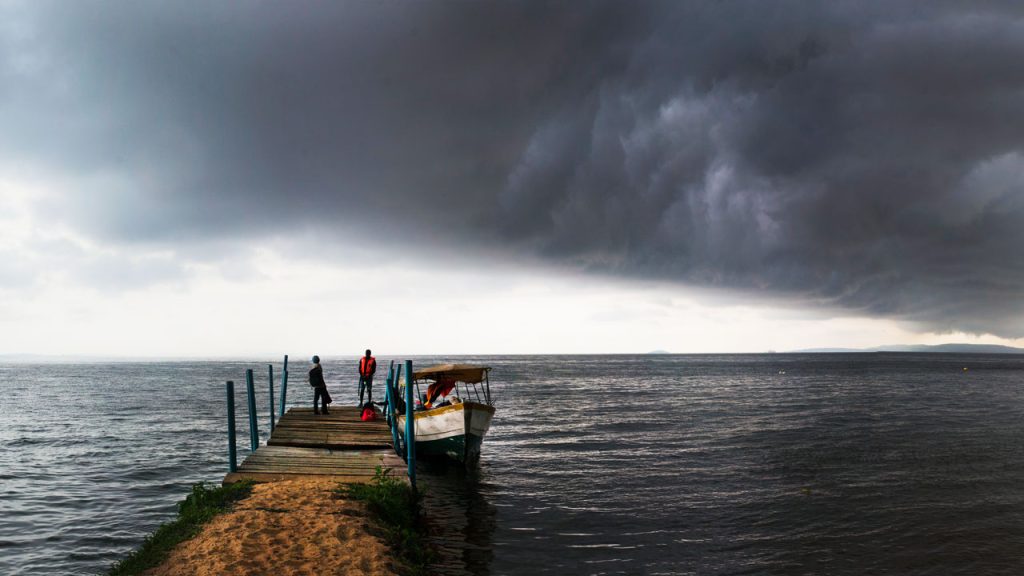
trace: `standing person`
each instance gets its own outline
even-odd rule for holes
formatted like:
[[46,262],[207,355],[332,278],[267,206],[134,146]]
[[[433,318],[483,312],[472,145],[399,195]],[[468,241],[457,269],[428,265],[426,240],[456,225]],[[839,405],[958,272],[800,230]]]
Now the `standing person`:
[[[314,414],[328,414],[329,395],[327,391],[326,383],[323,376],[323,370],[321,365],[319,356],[315,355],[311,358],[314,366],[309,372],[309,384],[314,390]],[[322,405],[322,410],[318,409],[318,400]]]
[[364,386],[367,394],[367,403],[372,405],[372,382],[376,369],[376,360],[371,354],[371,349],[365,350],[365,356],[360,359],[359,364],[359,406],[363,407],[363,400]]

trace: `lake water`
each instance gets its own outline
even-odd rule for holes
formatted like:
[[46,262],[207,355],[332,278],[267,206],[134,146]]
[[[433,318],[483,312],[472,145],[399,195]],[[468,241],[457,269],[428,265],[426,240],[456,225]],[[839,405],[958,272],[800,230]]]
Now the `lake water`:
[[[460,560],[475,574],[900,574],[1024,574],[1024,356],[916,354],[770,355],[464,357],[458,360],[491,364],[497,411],[478,469],[468,474],[437,466],[421,471],[432,506],[446,514]],[[226,468],[224,379],[236,381],[240,456],[247,453],[244,369],[256,368],[261,432],[267,429],[266,362],[201,362],[0,365],[0,574],[89,574],[102,572],[174,513],[174,505],[195,481],[219,482]],[[354,359],[325,359],[325,371],[336,403],[355,403]],[[289,404],[306,404],[311,395],[302,375],[309,366],[292,364]],[[417,366],[437,360],[417,357]]]

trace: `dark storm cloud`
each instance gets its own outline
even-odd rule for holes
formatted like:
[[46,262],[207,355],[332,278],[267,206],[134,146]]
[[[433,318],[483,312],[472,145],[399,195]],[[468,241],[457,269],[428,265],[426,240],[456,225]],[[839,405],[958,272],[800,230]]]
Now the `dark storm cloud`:
[[922,327],[1024,336],[1024,149],[1024,14],[1012,4],[887,2],[517,3],[399,3],[191,5],[30,4],[5,16],[0,81],[0,152],[7,162],[59,168],[76,176],[80,192],[56,210],[90,232],[116,242],[165,242],[324,227],[388,235],[400,241],[537,257],[549,263],[618,276],[666,279],[919,323]]

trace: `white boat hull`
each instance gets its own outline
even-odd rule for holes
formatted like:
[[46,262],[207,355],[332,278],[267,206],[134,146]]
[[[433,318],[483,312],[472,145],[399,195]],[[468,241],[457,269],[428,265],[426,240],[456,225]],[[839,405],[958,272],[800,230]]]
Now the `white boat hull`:
[[[471,402],[457,404],[416,412],[414,418],[416,448],[417,456],[445,456],[461,462],[474,462],[479,458],[482,441],[488,430],[494,413],[494,406]],[[398,416],[399,433],[404,434],[405,426],[405,415]]]

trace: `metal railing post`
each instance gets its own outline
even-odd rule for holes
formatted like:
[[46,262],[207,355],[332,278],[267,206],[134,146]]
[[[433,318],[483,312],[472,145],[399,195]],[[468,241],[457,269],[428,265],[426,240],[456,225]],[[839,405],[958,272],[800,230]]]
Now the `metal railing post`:
[[228,446],[229,472],[237,472],[236,436],[235,421],[234,390],[234,381],[226,381],[227,412],[228,436]]
[[[288,376],[288,355],[284,355],[282,374],[282,386],[281,393],[279,417],[283,418],[286,410],[286,400]],[[273,406],[271,406],[271,410],[273,410]]]
[[[398,383],[402,376],[403,367],[400,363],[396,368],[395,374],[393,380],[393,395],[397,401],[401,400],[398,394],[399,389],[399,385]],[[398,424],[396,419],[396,428],[403,443],[405,439],[404,431],[398,428]],[[399,456],[406,457],[407,451],[404,444],[402,444]],[[406,408],[403,414],[407,416],[409,412]]]
[[406,384],[406,411],[405,409],[406,422],[405,439],[407,451],[407,455],[408,475],[412,486],[415,491],[416,487],[416,479],[415,462],[416,458],[415,449],[415,415],[413,393],[413,373],[411,360],[405,360]]
[[388,415],[389,427],[392,434],[393,446],[395,450],[399,455],[402,453],[398,431],[396,404],[396,395],[393,386],[396,380],[393,360],[386,381],[386,397],[388,408]]
[[269,396],[269,403],[270,427],[271,433],[275,430],[274,394],[274,380],[273,365],[268,363]]
[[246,369],[246,380],[249,414],[251,451],[255,452],[259,446],[259,441],[254,386],[253,373],[253,369]]
[[389,392],[390,385],[393,379],[394,371],[393,360],[389,370],[385,382],[386,387],[385,392],[385,404],[386,406],[385,415],[390,426],[392,421],[392,417],[394,414],[393,406],[391,403],[391,396]]

